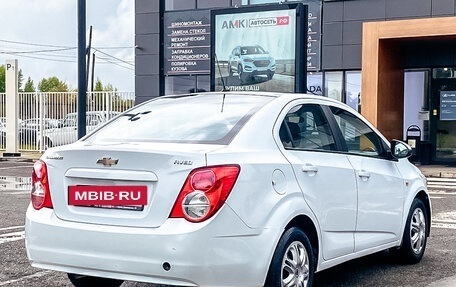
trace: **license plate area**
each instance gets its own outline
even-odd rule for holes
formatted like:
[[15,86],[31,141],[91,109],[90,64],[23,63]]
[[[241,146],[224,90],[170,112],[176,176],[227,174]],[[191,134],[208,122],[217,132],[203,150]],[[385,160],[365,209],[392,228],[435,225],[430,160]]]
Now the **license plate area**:
[[96,185],[74,185],[68,187],[68,205],[75,206],[89,207],[113,209],[117,209],[138,211],[142,211],[147,203],[147,186],[143,185],[135,186],[116,186],[102,185],[104,186]]

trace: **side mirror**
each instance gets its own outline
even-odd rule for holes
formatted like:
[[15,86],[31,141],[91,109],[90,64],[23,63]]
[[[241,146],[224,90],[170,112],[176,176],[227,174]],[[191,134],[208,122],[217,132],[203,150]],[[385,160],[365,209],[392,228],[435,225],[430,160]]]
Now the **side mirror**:
[[392,140],[391,143],[391,153],[393,157],[397,159],[406,158],[410,157],[412,154],[412,148],[407,144],[401,141],[397,140]]

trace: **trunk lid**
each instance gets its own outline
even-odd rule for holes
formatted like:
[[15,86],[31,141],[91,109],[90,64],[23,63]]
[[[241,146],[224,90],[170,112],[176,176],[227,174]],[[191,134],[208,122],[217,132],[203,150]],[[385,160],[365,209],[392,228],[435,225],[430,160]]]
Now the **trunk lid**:
[[[78,222],[108,225],[140,227],[158,227],[168,219],[171,210],[187,176],[194,168],[206,165],[206,153],[221,147],[214,145],[146,143],[134,144],[119,144],[98,146],[84,145],[80,143],[48,151],[43,157],[48,169],[51,196],[56,216],[63,220]],[[141,209],[128,207],[123,209],[115,208],[68,205],[68,191],[70,186],[82,186],[80,185],[109,186],[147,186],[147,204]]]

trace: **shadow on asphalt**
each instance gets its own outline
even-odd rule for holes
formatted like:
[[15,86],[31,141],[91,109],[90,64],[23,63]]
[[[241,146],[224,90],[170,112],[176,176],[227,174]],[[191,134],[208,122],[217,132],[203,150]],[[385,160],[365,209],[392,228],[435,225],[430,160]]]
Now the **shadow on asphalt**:
[[386,276],[389,272],[393,278],[394,270],[401,269],[405,266],[399,262],[398,258],[393,256],[389,251],[383,251],[378,253],[350,261],[320,272],[315,274],[314,283],[314,287],[330,287],[367,286],[396,286],[394,285],[389,285],[393,282],[382,282],[374,282],[379,279],[379,274]]

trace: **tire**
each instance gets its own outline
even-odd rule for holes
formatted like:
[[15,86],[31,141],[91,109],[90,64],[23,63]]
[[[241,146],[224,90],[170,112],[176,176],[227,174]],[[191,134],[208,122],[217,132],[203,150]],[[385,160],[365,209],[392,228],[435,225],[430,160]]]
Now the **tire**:
[[282,236],[276,248],[268,273],[265,285],[265,287],[282,287],[286,286],[295,287],[312,287],[315,268],[315,260],[310,242],[306,234],[298,228],[293,227],[287,230]]
[[80,275],[68,273],[68,277],[72,284],[76,287],[118,287],[122,285],[123,281],[121,280],[105,278],[96,277]]
[[270,80],[273,78],[274,74],[274,72],[269,72],[267,76],[267,79]]
[[233,75],[233,71],[230,63],[228,63],[228,69],[229,77],[232,77]]
[[426,208],[422,200],[415,198],[411,205],[403,235],[401,247],[395,252],[399,255],[399,259],[404,263],[413,264],[420,262],[424,254],[427,241],[427,232],[429,225]]

